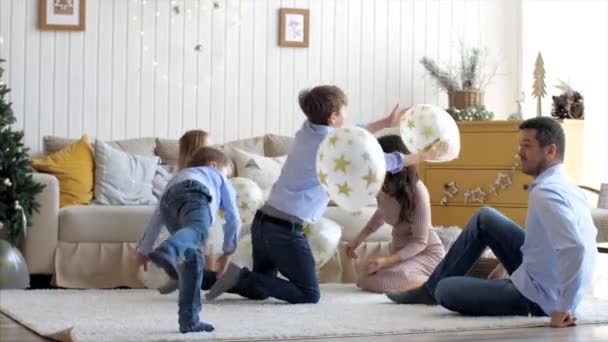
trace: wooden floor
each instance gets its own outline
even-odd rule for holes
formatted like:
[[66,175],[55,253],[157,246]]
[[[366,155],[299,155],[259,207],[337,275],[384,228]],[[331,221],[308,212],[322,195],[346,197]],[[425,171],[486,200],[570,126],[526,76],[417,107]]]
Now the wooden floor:
[[[608,324],[600,325],[586,325],[570,328],[557,329],[549,328],[529,328],[507,329],[444,333],[434,333],[380,336],[312,339],[302,340],[289,340],[290,342],[299,341],[319,341],[335,342],[344,341],[365,342],[369,341],[388,342],[404,341],[413,342],[444,341],[548,341],[556,342],[567,341],[583,341],[587,342],[602,341],[608,341]],[[52,341],[37,335],[5,315],[0,313],[0,342],[29,342]]]

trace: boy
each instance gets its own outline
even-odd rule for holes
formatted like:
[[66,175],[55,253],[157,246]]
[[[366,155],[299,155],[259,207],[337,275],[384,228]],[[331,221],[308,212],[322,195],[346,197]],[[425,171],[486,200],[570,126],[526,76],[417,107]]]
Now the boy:
[[[293,146],[287,158],[279,178],[275,184],[265,205],[257,212],[251,227],[253,260],[253,270],[239,268],[231,263],[224,276],[217,281],[206,296],[207,300],[213,300],[223,292],[230,291],[251,299],[262,299],[273,297],[291,303],[317,303],[320,297],[319,288],[313,256],[307,240],[302,229],[304,223],[317,221],[326,209],[329,199],[318,181],[315,166],[316,156],[320,143],[337,128],[343,127],[347,120],[347,96],[336,86],[319,86],[309,90],[302,91],[299,96],[300,107],[308,119],[296,134]],[[414,164],[425,156],[417,155],[405,155],[395,152],[385,156],[388,171],[393,173],[401,170],[405,166]],[[372,133],[381,129],[398,124],[405,110],[397,110],[396,106],[391,114],[385,118],[367,125],[367,129]],[[287,280],[276,277],[278,270]],[[436,151],[430,150],[425,152],[429,154]]]
[[[208,331],[214,331],[214,326],[198,320],[201,307],[200,290],[203,278],[204,257],[199,248],[200,243],[206,243],[210,227],[217,218],[218,208],[224,209],[225,215],[223,254],[218,260],[219,274],[222,274],[227,267],[230,255],[234,252],[240,230],[239,216],[234,188],[225,176],[230,164],[228,157],[222,152],[210,147],[202,147],[188,160],[187,167],[175,175],[169,183],[137,248],[136,262],[138,267],[145,266],[148,259],[164,270],[173,279],[177,279],[179,283],[178,318],[180,333]],[[159,234],[162,225],[166,225],[171,236],[153,251],[152,247]]]

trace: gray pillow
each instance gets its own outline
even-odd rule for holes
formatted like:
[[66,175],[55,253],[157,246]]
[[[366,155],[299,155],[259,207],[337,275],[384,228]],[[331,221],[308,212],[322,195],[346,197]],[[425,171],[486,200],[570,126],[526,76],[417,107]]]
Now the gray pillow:
[[176,166],[170,165],[159,164],[157,167],[155,175],[153,178],[152,185],[153,189],[152,189],[154,196],[159,201],[165,189],[173,175],[174,170]]
[[109,144],[98,140],[95,144],[95,160],[96,164],[95,175],[95,185],[94,189],[95,199],[94,203],[109,205],[146,205],[155,204],[157,201],[152,191],[152,181],[157,169],[158,161],[158,157],[150,157],[126,153],[110,146]]

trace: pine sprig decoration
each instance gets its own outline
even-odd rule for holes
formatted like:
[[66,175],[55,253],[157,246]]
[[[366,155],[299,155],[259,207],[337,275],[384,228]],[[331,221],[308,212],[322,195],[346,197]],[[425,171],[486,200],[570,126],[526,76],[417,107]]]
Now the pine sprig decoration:
[[420,62],[434,79],[436,80],[440,88],[445,90],[458,89],[458,84],[456,79],[449,71],[438,66],[436,62],[427,57],[423,57]]
[[480,60],[480,50],[476,48],[470,49],[470,56],[468,56],[468,63],[464,63],[464,69],[462,72],[462,79],[463,83],[462,88],[465,89],[479,89],[478,75]]
[[[13,245],[17,245],[20,239],[24,234],[33,212],[38,210],[39,206],[35,197],[45,186],[33,181],[31,174],[32,170],[27,148],[23,145],[23,131],[13,131],[11,125],[16,122],[11,106],[6,97],[10,90],[6,84],[1,84],[0,89],[0,221],[3,225],[3,229],[7,229],[10,241]],[[0,66],[0,78],[5,70]],[[0,58],[0,65],[4,62]]]
[[496,73],[498,65],[494,65],[494,68],[486,68],[486,58],[489,54],[486,49],[472,48],[467,49],[462,47],[460,58],[460,63],[450,67],[444,68],[439,67],[435,61],[425,56],[419,61],[428,73],[437,83],[439,88],[443,90],[452,90],[456,91],[469,90],[484,90]]

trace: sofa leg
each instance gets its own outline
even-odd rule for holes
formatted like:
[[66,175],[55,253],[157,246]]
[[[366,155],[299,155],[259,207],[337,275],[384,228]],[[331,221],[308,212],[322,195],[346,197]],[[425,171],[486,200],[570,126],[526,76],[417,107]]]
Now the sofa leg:
[[51,281],[52,279],[52,275],[50,274],[30,274],[30,289],[41,289],[56,288],[56,286],[52,285]]

